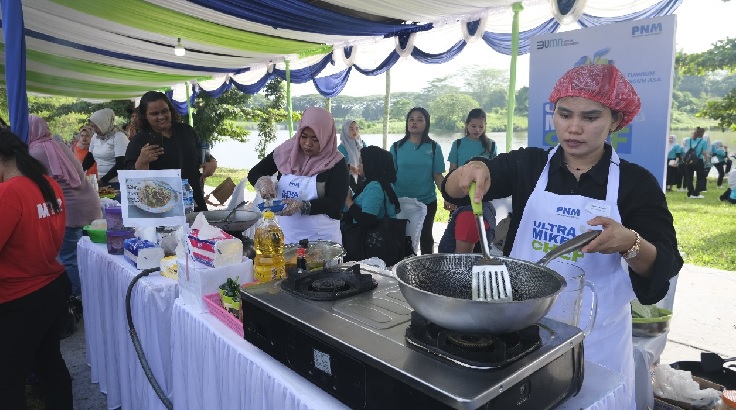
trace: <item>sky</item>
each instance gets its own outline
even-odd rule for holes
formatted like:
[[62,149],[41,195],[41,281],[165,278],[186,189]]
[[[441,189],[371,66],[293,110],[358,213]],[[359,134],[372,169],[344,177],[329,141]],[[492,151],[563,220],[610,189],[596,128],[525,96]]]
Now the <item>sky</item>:
[[[710,48],[717,41],[729,37],[736,38],[736,26],[733,21],[736,16],[736,0],[725,2],[718,0],[684,0],[675,13],[677,17],[676,50],[691,53],[701,52]],[[470,44],[455,58],[449,62],[437,65],[422,64],[411,58],[401,60],[391,68],[391,92],[418,92],[428,84],[432,79],[456,73],[466,67],[476,65],[509,71],[510,57],[495,52],[481,40]],[[385,75],[367,76],[353,71],[344,90],[340,94],[350,96],[383,95],[385,88]],[[517,57],[517,89],[529,84],[529,54]],[[317,94],[312,82],[292,85],[292,95]],[[576,25],[570,25],[567,30],[580,27]],[[380,57],[385,57],[386,52]]]

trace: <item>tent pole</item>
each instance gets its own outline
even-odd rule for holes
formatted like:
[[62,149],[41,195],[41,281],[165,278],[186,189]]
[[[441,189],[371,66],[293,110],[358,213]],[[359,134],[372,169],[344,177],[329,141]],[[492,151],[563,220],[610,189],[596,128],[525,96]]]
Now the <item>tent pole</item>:
[[288,123],[287,121],[289,134],[290,136],[294,134],[293,119],[291,88],[290,63],[288,59],[285,62],[286,88],[287,109]]
[[513,13],[512,32],[512,44],[510,70],[510,78],[508,95],[506,137],[506,152],[510,152],[511,150],[514,127],[515,92],[517,64],[517,60],[519,49],[519,13],[524,9],[521,2],[515,2],[512,6]]
[[384,102],[383,139],[383,149],[387,149],[387,141],[389,121],[390,107],[391,82],[390,77],[390,69],[385,71],[386,83]]
[[6,90],[9,115],[8,122],[13,133],[20,137],[22,141],[27,142],[29,130],[28,115],[29,117],[28,100],[26,90],[26,49],[23,14],[21,0],[6,0],[0,2],[2,14],[2,31],[4,39],[5,51],[4,60],[5,66]]
[[191,84],[188,80],[186,83],[186,97],[188,116],[188,121],[189,125],[193,127],[194,124],[193,119],[193,115],[190,98],[191,94]]

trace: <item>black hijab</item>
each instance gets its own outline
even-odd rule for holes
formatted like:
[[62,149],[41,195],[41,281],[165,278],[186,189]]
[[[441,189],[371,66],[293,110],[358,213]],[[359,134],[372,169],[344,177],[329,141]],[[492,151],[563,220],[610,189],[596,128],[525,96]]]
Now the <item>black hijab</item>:
[[388,151],[376,146],[368,146],[361,149],[360,153],[363,166],[363,172],[365,176],[365,182],[362,186],[366,186],[371,181],[378,181],[391,202],[395,205],[397,213],[400,212],[400,204],[397,196],[391,184],[396,182],[397,178],[392,155]]

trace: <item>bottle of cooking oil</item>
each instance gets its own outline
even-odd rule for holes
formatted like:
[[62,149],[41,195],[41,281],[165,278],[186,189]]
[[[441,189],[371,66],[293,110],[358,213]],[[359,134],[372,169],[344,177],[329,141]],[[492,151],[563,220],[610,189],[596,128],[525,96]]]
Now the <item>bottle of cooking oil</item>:
[[265,211],[263,215],[263,222],[255,231],[254,243],[256,251],[256,257],[254,261],[254,277],[256,281],[263,282],[286,278],[284,251],[284,236],[282,231],[274,219],[274,213],[271,211]]

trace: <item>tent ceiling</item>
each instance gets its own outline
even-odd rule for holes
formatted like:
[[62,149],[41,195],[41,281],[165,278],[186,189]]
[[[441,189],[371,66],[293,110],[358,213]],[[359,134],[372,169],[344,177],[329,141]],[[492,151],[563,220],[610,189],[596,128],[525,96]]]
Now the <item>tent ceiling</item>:
[[[286,59],[290,60],[292,69],[307,67],[321,61],[333,50],[348,45],[366,45],[365,51],[377,44],[386,43],[393,48],[396,34],[416,33],[417,43],[424,32],[476,20],[485,16],[485,30],[497,33],[511,33],[512,1],[508,0],[130,0],[23,0],[27,55],[27,88],[29,92],[100,99],[125,99],[138,97],[146,90],[172,88],[186,81],[200,82],[224,76],[250,76],[255,79],[270,67],[282,68]],[[585,13],[597,16],[621,16],[653,5],[663,0],[577,0],[578,5],[585,5]],[[523,0],[524,10],[520,15],[521,31],[539,26],[553,17],[552,0]],[[172,51],[179,37],[187,50],[185,57],[176,57]],[[0,46],[0,70],[5,71],[4,41]],[[321,70],[309,74],[318,76]]]

